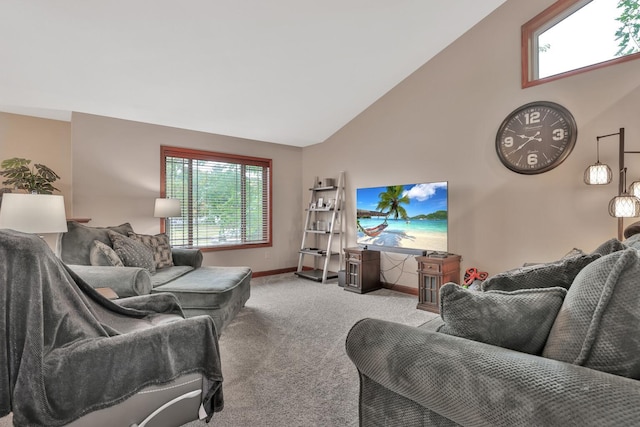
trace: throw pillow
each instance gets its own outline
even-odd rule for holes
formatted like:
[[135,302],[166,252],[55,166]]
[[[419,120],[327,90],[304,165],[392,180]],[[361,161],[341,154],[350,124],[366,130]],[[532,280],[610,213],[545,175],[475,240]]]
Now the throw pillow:
[[441,317],[445,323],[437,330],[439,332],[531,354],[539,355],[542,351],[550,331],[567,291],[561,287],[516,290],[512,292],[498,291],[479,292],[467,290],[449,282],[440,288],[441,308]]
[[128,232],[129,237],[139,241],[149,247],[153,251],[155,264],[157,269],[173,266],[173,262],[171,249],[168,236],[166,234],[146,235],[137,234],[133,232]]
[[125,223],[118,226],[104,227],[90,227],[74,221],[67,221],[68,232],[62,233],[60,240],[62,261],[68,264],[87,265],[91,265],[90,260],[90,252],[94,241],[97,240],[111,246],[111,241],[108,235],[108,231],[114,231],[126,236],[129,231],[133,231],[132,227],[129,223]]
[[[563,256],[559,261],[564,260],[562,259],[570,258],[586,254],[581,249],[577,248],[573,248]],[[526,262],[522,265],[525,267],[537,265],[542,264],[546,264],[548,263],[536,262]]]
[[626,245],[621,242],[616,238],[612,238],[601,244],[592,252],[595,254],[599,254],[602,256],[607,255],[620,250],[626,249],[628,245]]
[[111,247],[100,241],[95,240],[92,246],[90,253],[90,260],[92,266],[110,266],[123,267],[124,265],[122,261],[112,247]]
[[122,261],[125,266],[140,267],[144,268],[150,271],[150,273],[155,273],[156,268],[153,253],[149,247],[138,241],[113,231],[107,231],[115,251]]
[[584,267],[602,255],[594,253],[566,258],[550,263],[533,265],[512,270],[494,275],[485,280],[481,286],[483,291],[495,290],[512,291],[523,289],[557,287],[569,288],[575,277]]
[[578,274],[569,290],[552,328],[542,356],[622,376],[640,380],[640,340],[637,335],[640,328],[640,293],[638,287],[638,277],[640,277],[640,252],[632,247],[600,258],[586,267]]

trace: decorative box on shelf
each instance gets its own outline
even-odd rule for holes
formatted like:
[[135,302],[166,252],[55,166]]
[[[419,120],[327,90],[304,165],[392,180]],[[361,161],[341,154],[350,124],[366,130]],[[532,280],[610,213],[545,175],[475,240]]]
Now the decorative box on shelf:
[[460,264],[461,256],[453,254],[437,255],[415,257],[418,264],[418,275],[419,279],[418,288],[418,293],[419,301],[416,308],[436,313],[439,313],[440,303],[440,288],[444,283],[452,282],[460,284]]

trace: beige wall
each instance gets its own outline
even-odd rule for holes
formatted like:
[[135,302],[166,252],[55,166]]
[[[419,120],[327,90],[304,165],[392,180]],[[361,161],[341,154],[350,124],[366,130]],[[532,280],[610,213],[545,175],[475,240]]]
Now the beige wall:
[[256,272],[276,270],[296,265],[301,233],[299,210],[302,203],[300,192],[301,160],[302,152],[300,148],[229,137],[84,114],[74,113],[72,119],[74,173],[73,177],[74,215],[92,218],[90,225],[99,226],[112,225],[129,222],[138,233],[158,233],[161,221],[153,217],[154,200],[160,194],[160,145],[167,145],[268,158],[273,159],[273,247],[268,248],[205,252],[204,265],[248,265]]
[[[347,223],[351,224],[347,237],[348,245],[355,244],[355,189],[361,187],[449,180],[450,204],[449,251],[463,255],[463,269],[474,266],[493,274],[529,262],[556,260],[575,246],[591,252],[599,243],[616,236],[617,222],[607,214],[608,200],[617,193],[617,182],[601,187],[586,186],[582,181],[584,168],[596,161],[595,137],[626,128],[628,150],[640,150],[640,61],[634,61],[523,90],[520,84],[520,27],[553,1],[510,0],[387,94],[325,142],[305,149],[303,153],[303,180],[310,183],[315,175],[324,176],[338,170],[347,170]],[[500,123],[512,111],[523,104],[538,100],[553,101],[565,106],[573,113],[579,128],[577,145],[564,164],[549,172],[532,176],[519,175],[503,167],[496,155],[495,136]],[[382,256],[386,281],[417,287],[416,263],[412,256],[402,265],[405,255]],[[617,166],[617,139],[601,144],[601,161]],[[630,182],[640,177],[640,156],[627,155]]]
[[[274,248],[205,253],[205,264],[250,265],[256,272],[295,267],[309,188],[315,176],[330,177],[344,169],[347,183],[347,245],[355,245],[355,189],[359,187],[447,180],[450,186],[450,212],[449,251],[463,255],[463,270],[473,265],[492,274],[531,261],[555,260],[575,246],[589,252],[601,242],[616,235],[616,220],[607,215],[607,203],[617,190],[616,183],[601,187],[588,187],[581,182],[584,169],[595,161],[595,137],[626,128],[628,150],[640,150],[640,122],[636,119],[640,108],[640,61],[634,61],[523,90],[520,86],[520,26],[554,1],[508,0],[504,5],[379,100],[325,142],[305,149],[75,113],[70,123],[0,114],[0,158],[23,156],[49,165],[63,177],[60,187],[72,210],[71,215],[91,217],[91,225],[110,225],[129,221],[139,233],[153,233],[159,231],[159,220],[152,218],[153,201],[160,191],[160,144],[273,158],[274,164]],[[537,99],[561,103],[573,113],[580,129],[575,150],[561,166],[547,173],[531,176],[517,175],[500,164],[495,151],[495,134],[502,120],[515,108]],[[417,287],[416,264],[412,256],[383,254],[384,281]],[[601,162],[617,165],[617,145],[615,139],[601,143]],[[626,155],[630,181],[640,178],[640,155]]]
[[71,127],[69,122],[37,118],[0,112],[0,161],[15,157],[31,159],[31,166],[37,163],[41,163],[49,167],[61,177],[54,185],[64,197],[67,214],[71,213],[72,200],[71,188],[72,176],[71,153]]

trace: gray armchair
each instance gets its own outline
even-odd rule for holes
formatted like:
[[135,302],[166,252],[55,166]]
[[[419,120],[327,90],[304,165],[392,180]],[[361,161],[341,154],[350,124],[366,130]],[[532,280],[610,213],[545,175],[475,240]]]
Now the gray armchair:
[[347,353],[357,368],[360,376],[360,425],[368,427],[385,426],[573,426],[630,426],[640,424],[640,382],[635,380],[559,361],[523,353],[429,330],[372,319],[364,319],[353,327],[347,339]]
[[640,233],[624,242],[606,241],[592,254],[572,256],[556,262],[521,268],[490,277],[483,284],[484,291],[466,290],[452,283],[441,286],[440,325],[432,329],[432,322],[418,328],[372,319],[362,320],[354,326],[347,337],[346,350],[360,376],[360,425],[367,426],[623,426],[640,425],[640,293],[637,286],[640,273]]
[[177,426],[199,418],[211,418],[215,412],[222,409],[222,379],[218,345],[214,323],[208,315],[185,319],[176,298],[170,294],[162,293],[122,299],[114,302],[104,298],[63,264],[39,237],[9,230],[0,230],[0,304],[3,314],[0,318],[0,417],[12,412],[14,425],[19,426],[133,426]]

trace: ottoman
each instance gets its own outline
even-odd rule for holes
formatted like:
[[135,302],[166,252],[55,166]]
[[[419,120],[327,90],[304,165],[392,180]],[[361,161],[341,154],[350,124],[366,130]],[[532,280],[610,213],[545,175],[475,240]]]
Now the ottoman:
[[248,267],[215,267],[200,267],[176,279],[152,289],[151,293],[169,292],[175,295],[179,300],[185,316],[190,317],[206,314],[213,318],[219,337],[223,329],[229,323],[245,304],[250,295],[250,282],[253,271]]

